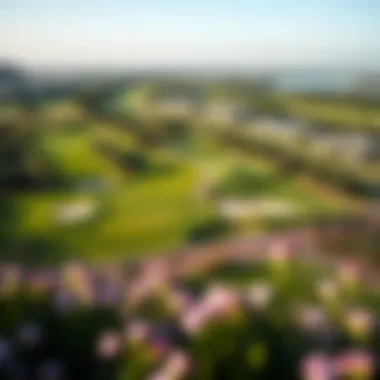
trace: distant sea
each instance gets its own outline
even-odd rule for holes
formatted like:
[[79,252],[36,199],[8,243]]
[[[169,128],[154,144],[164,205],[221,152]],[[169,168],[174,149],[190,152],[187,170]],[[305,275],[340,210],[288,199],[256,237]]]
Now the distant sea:
[[282,90],[289,91],[312,92],[346,92],[353,88],[357,75],[353,74],[343,73],[293,73],[289,74],[278,74],[274,76],[277,87]]
[[100,70],[70,70],[62,68],[62,69],[48,70],[50,69],[35,71],[33,74],[35,80],[45,82],[62,82],[84,80],[105,80],[114,78],[129,77],[143,78],[145,76],[149,78],[185,78],[193,80],[236,78],[247,80],[254,78],[262,77],[270,79],[274,79],[276,87],[285,91],[316,92],[347,92],[352,91],[358,79],[367,73],[365,70],[361,70],[313,69],[293,69],[267,70],[265,69],[253,71],[236,69],[231,71],[219,69],[169,70],[138,70],[112,70],[108,69]]

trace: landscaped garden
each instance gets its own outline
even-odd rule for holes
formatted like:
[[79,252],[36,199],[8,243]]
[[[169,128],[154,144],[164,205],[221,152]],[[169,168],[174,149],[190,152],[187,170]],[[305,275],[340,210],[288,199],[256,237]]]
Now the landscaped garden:
[[[350,211],[353,205],[344,198],[338,202],[322,191],[315,191],[296,178],[291,181],[268,162],[228,151],[212,137],[196,129],[174,141],[146,146],[130,131],[110,122],[100,121],[87,121],[74,125],[67,121],[67,129],[60,118],[60,127],[56,129],[53,122],[40,127],[34,149],[40,161],[54,173],[56,186],[38,191],[24,191],[8,196],[7,201],[14,205],[14,248],[18,253],[14,256],[33,262],[55,262],[68,257],[82,258],[88,260],[107,260],[114,258],[137,257],[145,253],[177,249],[187,244],[245,232],[265,229],[266,223],[275,218],[300,220],[322,213]],[[50,115],[61,109],[55,102]]]
[[[362,268],[357,262],[342,261],[338,266],[314,258],[306,259],[284,241],[274,240],[240,264],[234,264],[235,254],[230,250],[229,260],[222,263],[217,258],[211,268],[207,261],[210,251],[197,258],[197,270],[189,272],[190,264],[180,258],[148,260],[136,266],[125,267],[118,265],[89,266],[74,262],[57,269],[34,270],[17,266],[2,266],[0,278],[0,300],[2,311],[0,322],[0,373],[3,379],[29,378],[36,375],[38,379],[87,379],[170,380],[253,379],[350,379],[371,380],[379,375],[377,358],[380,353],[378,324],[379,302],[378,287],[368,283]],[[304,253],[313,248],[304,244],[301,249]]]
[[2,123],[1,167],[3,194],[0,200],[2,223],[0,230],[0,378],[8,380],[81,380],[85,379],[148,380],[215,380],[246,379],[289,380],[374,379],[379,377],[379,335],[378,224],[355,216],[369,203],[360,191],[361,168],[347,171],[338,161],[309,155],[307,146],[285,145],[248,137],[241,128],[210,128],[196,117],[157,117],[148,99],[153,87],[145,85],[116,95],[104,103],[105,95],[92,93],[68,99],[50,101],[35,109],[27,110],[10,105]]

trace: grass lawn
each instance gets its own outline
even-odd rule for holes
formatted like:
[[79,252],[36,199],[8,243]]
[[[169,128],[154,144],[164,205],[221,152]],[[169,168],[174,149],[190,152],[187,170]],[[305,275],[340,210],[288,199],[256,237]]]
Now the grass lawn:
[[312,100],[294,96],[288,96],[281,100],[282,105],[287,109],[296,115],[302,117],[309,118],[313,120],[318,120],[322,122],[335,124],[337,125],[341,124],[343,128],[348,128],[351,126],[360,130],[362,125],[378,125],[378,121],[380,117],[380,109],[367,109],[358,105],[359,106],[354,106],[351,104],[329,102],[321,100]]
[[40,108],[38,114],[38,118],[44,122],[57,123],[83,122],[87,116],[85,110],[79,103],[72,100],[64,98],[59,100],[49,101],[45,102]]
[[[68,178],[76,180],[84,177],[104,179],[111,184],[106,191],[100,192],[73,188],[65,191],[51,191],[16,194],[11,199],[16,206],[17,222],[13,231],[22,244],[22,248],[32,256],[59,259],[61,253],[67,256],[89,259],[106,259],[110,256],[122,256],[158,250],[166,250],[181,246],[187,240],[190,229],[198,222],[203,220],[210,215],[211,209],[198,201],[194,195],[194,187],[198,176],[197,169],[187,164],[179,165],[164,173],[154,172],[138,175],[125,173],[110,161],[104,158],[93,149],[91,143],[96,135],[105,134],[110,138],[123,137],[116,131],[107,131],[104,126],[87,130],[88,131],[46,133],[41,140],[41,149],[58,171]],[[70,225],[58,223],[56,219],[57,209],[65,205],[89,200],[95,204],[97,212],[87,221]]]
[[104,158],[95,152],[92,145],[93,139],[96,133],[89,125],[89,129],[75,132],[57,131],[46,132],[41,139],[40,148],[41,152],[50,160],[52,166],[65,178],[102,177],[116,177],[120,175],[115,167]]
[[[132,146],[137,143],[130,135],[104,123],[92,123],[77,130],[53,129],[44,133],[40,142],[40,150],[57,172],[67,179],[72,181],[74,185],[66,190],[52,191],[26,192],[11,195],[8,201],[15,207],[11,233],[18,252],[22,252],[24,259],[43,262],[56,261],[70,257],[91,260],[105,260],[111,258],[123,258],[153,252],[168,252],[187,243],[192,229],[212,216],[215,211],[214,201],[201,199],[196,195],[200,183],[211,176],[220,182],[240,166],[264,176],[269,182],[265,184],[267,195],[296,202],[311,212],[336,208],[340,203],[325,196],[323,191],[314,191],[312,186],[305,188],[301,182],[282,178],[276,168],[264,160],[245,156],[223,148],[212,139],[197,133],[178,146],[166,147],[149,151],[149,159],[159,166],[161,161],[175,163],[167,170],[155,170],[143,172],[137,174],[124,170],[95,150],[93,143],[98,138],[116,142],[122,146]],[[89,219],[68,223],[61,223],[57,218],[60,208],[69,207],[82,202],[90,202],[95,210]],[[108,185],[103,189],[82,188],[75,185],[82,179],[99,179]],[[252,198],[258,192],[253,185]]]
[[147,108],[147,106],[149,103],[149,99],[153,89],[152,85],[148,84],[144,84],[132,89],[128,91],[117,100],[118,106],[120,111],[133,111],[131,112],[138,111],[136,112],[142,111]]
[[227,180],[227,195],[230,189],[230,195],[239,195],[239,184],[234,180],[239,170],[243,171],[251,174],[251,182],[243,192],[243,196],[265,195],[271,197],[292,201],[298,204],[308,212],[342,212],[351,210],[358,206],[362,205],[359,201],[351,197],[307,177],[301,176],[295,176],[290,178],[282,173],[276,164],[269,160],[263,158],[223,147],[212,141],[203,138],[196,144],[197,148],[192,155],[193,159],[201,168],[208,169],[208,172],[218,173],[221,180]]
[[[57,246],[66,250],[66,255],[88,259],[99,259],[133,254],[177,247],[181,245],[186,241],[188,232],[195,223],[205,218],[210,211],[205,208],[194,200],[192,194],[194,179],[194,172],[186,167],[164,177],[154,176],[128,180],[105,194],[78,194],[74,192],[65,193],[31,194],[20,195],[15,198],[19,217],[18,230],[21,236],[45,240],[49,240]],[[89,199],[97,204],[99,212],[94,218],[82,223],[70,225],[61,225],[56,222],[55,218],[57,206],[75,201]]]
[[9,103],[11,104],[0,104],[0,123],[20,123],[24,122],[27,116],[27,115],[24,108],[19,105]]

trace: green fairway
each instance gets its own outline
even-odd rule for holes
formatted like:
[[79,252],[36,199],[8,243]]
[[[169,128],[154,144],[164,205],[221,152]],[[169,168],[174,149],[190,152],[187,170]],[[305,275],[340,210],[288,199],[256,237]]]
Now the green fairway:
[[[54,242],[54,250],[64,250],[66,255],[91,259],[105,258],[111,256],[123,256],[138,253],[178,247],[188,240],[188,234],[195,224],[210,215],[211,209],[198,201],[194,194],[198,173],[196,168],[184,163],[162,173],[155,171],[142,175],[125,172],[94,150],[92,142],[101,135],[109,139],[116,139],[118,143],[127,145],[132,143],[129,136],[103,126],[94,126],[86,131],[74,132],[56,132],[46,133],[41,140],[40,149],[57,171],[75,184],[66,190],[16,194],[12,199],[17,206],[18,219],[16,233],[20,240],[26,242],[22,248],[34,255],[35,241]],[[70,223],[59,223],[56,218],[60,208],[74,208],[84,202],[91,202],[96,210],[88,220]],[[101,180],[108,185],[101,191],[96,188],[81,187],[85,178]],[[158,167],[160,157],[157,153],[154,159]]]
[[[117,186],[105,194],[79,194],[75,192],[19,195],[15,200],[20,217],[18,227],[20,236],[31,238],[43,237],[54,242],[64,248],[75,257],[94,259],[125,255],[160,249],[165,249],[177,247],[186,240],[189,229],[198,221],[207,216],[208,210],[199,204],[193,198],[192,190],[195,178],[193,170],[184,169],[161,178],[155,176],[133,180]],[[94,217],[85,222],[68,225],[62,225],[56,222],[57,207],[73,202],[77,203],[84,200],[96,203],[97,212]]]
[[[54,262],[69,258],[77,258],[93,261],[115,258],[135,257],[155,252],[169,252],[193,241],[193,231],[200,227],[213,230],[209,223],[217,223],[225,217],[220,212],[220,203],[229,198],[258,203],[264,195],[267,201],[294,204],[296,209],[302,211],[301,215],[345,210],[349,204],[343,197],[332,197],[328,192],[313,185],[300,178],[285,178],[276,166],[266,160],[233,151],[222,145],[209,134],[196,129],[180,141],[161,144],[154,147],[146,147],[134,136],[111,122],[87,121],[74,128],[70,123],[54,129],[54,124],[43,126],[37,145],[37,150],[42,158],[63,182],[53,190],[15,192],[6,200],[12,207],[13,217],[11,226],[13,245],[23,259],[41,262]],[[258,217],[245,221],[229,220],[229,230],[222,233],[237,233],[265,228]],[[146,163],[141,167],[131,167],[128,158],[128,152],[138,152]],[[103,144],[110,149],[110,154],[104,153],[99,147]]]
[[95,131],[91,129],[87,130],[75,132],[57,131],[50,131],[45,133],[41,141],[40,148],[44,155],[48,158],[55,169],[63,176],[69,178],[97,177],[100,176],[112,177],[118,174],[113,165],[95,152],[92,146]]
[[279,99],[279,104],[292,114],[307,120],[334,125],[343,129],[355,129],[359,130],[364,127],[371,126],[378,128],[379,124],[380,112],[380,108],[367,108],[357,105],[348,104],[342,101],[340,102],[333,102],[326,100],[312,100],[298,96],[285,96]]

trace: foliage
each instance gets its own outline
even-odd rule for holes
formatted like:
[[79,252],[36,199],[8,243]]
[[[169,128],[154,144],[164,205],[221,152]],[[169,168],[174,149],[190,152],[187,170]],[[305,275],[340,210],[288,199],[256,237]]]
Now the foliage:
[[279,189],[279,187],[283,186],[284,182],[282,178],[270,172],[251,169],[247,166],[233,167],[231,172],[224,178],[215,191],[217,196],[235,196],[239,197],[268,194]]
[[[124,380],[156,379],[159,375],[166,379],[222,380],[236,378],[243,380],[255,377],[263,379],[309,380],[315,378],[316,370],[323,372],[333,369],[337,379],[368,379],[377,378],[379,370],[374,359],[380,354],[376,321],[380,312],[378,294],[365,283],[361,266],[354,262],[341,262],[337,268],[318,261],[308,262],[300,259],[282,243],[274,240],[265,258],[259,260],[254,251],[251,261],[235,265],[223,263],[227,256],[215,255],[216,260],[210,269],[201,271],[210,252],[198,258],[196,273],[178,276],[179,270],[190,267],[177,257],[170,261],[149,259],[127,274],[120,266],[113,265],[91,268],[79,263],[68,264],[59,269],[26,269],[15,265],[1,268],[0,302],[2,313],[0,324],[0,342],[2,350],[1,374],[3,379],[12,380],[23,370],[32,375],[56,374],[57,378],[84,379],[120,379]],[[228,257],[233,260],[235,253],[231,250]]]
[[231,227],[230,223],[226,220],[220,217],[212,217],[193,227],[193,228],[189,233],[188,239],[190,243],[196,243],[222,237],[227,234],[231,231]]

